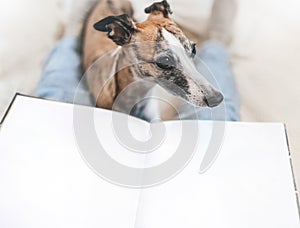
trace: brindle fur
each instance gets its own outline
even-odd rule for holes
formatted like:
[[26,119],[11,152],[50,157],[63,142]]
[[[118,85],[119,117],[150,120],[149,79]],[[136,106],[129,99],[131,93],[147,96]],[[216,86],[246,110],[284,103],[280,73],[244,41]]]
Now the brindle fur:
[[[117,27],[121,24],[109,24],[109,28],[101,25],[99,30],[104,31],[107,29],[108,33],[98,32],[94,27],[95,23],[107,17],[123,15],[125,14],[132,18],[133,14],[133,10],[130,2],[126,0],[103,0],[94,5],[87,18],[83,29],[82,52],[82,59],[83,71],[88,72],[86,75],[87,83],[98,107],[112,109],[113,103],[118,94],[134,81],[136,75],[141,78],[150,77],[156,79],[161,78],[181,88],[189,98],[191,102],[199,106],[207,106],[204,90],[195,85],[195,81],[189,78],[183,67],[175,68],[169,71],[160,69],[154,63],[155,56],[163,52],[167,52],[170,48],[168,43],[164,38],[161,30],[165,30],[177,38],[185,50],[186,55],[192,58],[195,53],[194,43],[189,40],[178,26],[171,18],[171,11],[166,1],[160,3],[156,3],[144,10],[150,14],[146,21],[140,23],[128,20],[128,24],[133,23],[134,31],[129,38],[124,36],[124,40],[116,40],[123,37],[113,37],[119,35]],[[112,52],[118,48],[117,43],[132,45],[125,51],[121,50],[114,55],[109,55],[110,57],[101,59],[101,66],[97,64],[97,59],[106,54]],[[132,59],[136,58],[142,62],[133,66],[124,68],[118,72],[110,79],[111,73],[121,65],[126,65],[126,59]],[[207,94],[212,91],[215,92],[213,88],[203,84],[207,89]],[[198,97],[200,89],[203,94],[202,102]],[[176,92],[169,91],[172,95]]]

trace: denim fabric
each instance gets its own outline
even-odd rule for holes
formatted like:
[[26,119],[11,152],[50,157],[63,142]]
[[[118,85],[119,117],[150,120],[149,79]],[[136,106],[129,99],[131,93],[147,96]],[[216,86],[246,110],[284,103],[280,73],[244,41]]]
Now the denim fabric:
[[79,83],[82,77],[80,68],[81,66],[81,62],[80,57],[77,51],[78,43],[78,39],[75,37],[69,37],[60,41],[54,48],[49,55],[45,63],[44,69],[42,73],[40,81],[36,91],[36,96],[52,100],[64,102],[69,103],[73,103],[75,94],[76,92],[76,99],[77,103],[84,105],[94,105],[94,101],[91,97],[86,84],[84,83]]

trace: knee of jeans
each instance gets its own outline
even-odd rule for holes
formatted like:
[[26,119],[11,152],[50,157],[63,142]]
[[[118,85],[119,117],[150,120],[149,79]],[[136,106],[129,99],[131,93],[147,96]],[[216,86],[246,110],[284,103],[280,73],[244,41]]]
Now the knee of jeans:
[[225,60],[227,64],[229,61],[229,56],[228,52],[224,46],[220,43],[216,41],[206,41],[198,50],[198,57],[206,59],[209,58],[209,59],[213,58],[219,60],[219,59],[223,61]]

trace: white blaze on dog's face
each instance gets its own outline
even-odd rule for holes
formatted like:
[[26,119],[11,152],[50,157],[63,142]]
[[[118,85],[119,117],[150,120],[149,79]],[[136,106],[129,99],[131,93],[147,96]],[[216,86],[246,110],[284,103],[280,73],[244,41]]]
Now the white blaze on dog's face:
[[[166,62],[170,62],[169,73],[164,73],[162,76],[163,81],[158,80],[158,82],[162,87],[166,87],[167,90],[172,93],[168,87],[175,84],[184,93],[180,96],[194,105],[199,106],[206,106],[213,107],[219,105],[223,101],[223,97],[221,93],[216,90],[197,70],[193,61],[196,51],[194,43],[190,42],[184,37],[181,41],[186,39],[186,48],[180,41],[175,35],[163,28],[162,30],[162,34],[164,38],[168,45],[168,49],[160,54],[158,58],[158,63],[159,61]],[[167,87],[163,85],[167,83]],[[181,95],[180,91],[177,95]]]
[[123,55],[134,62],[137,62],[130,68],[141,78],[151,78],[170,93],[183,99],[196,106],[205,106],[214,107],[220,104],[223,100],[222,94],[218,91],[196,70],[193,59],[196,54],[195,44],[188,39],[177,25],[170,17],[171,11],[168,3],[165,1],[159,3],[155,3],[146,9],[145,12],[150,14],[148,20],[142,23],[135,23],[126,15],[122,15],[118,17],[110,17],[102,20],[95,25],[96,30],[108,32],[108,37],[113,40],[116,44],[123,46]]

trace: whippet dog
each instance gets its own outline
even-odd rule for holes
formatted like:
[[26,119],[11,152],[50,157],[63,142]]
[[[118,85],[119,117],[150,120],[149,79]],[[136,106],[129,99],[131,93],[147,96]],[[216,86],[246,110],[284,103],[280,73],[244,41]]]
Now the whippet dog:
[[[96,102],[97,107],[108,109],[112,109],[116,98],[131,84],[140,79],[150,79],[170,94],[181,98],[194,106],[209,107],[214,107],[219,105],[223,100],[222,94],[216,89],[202,76],[197,71],[193,62],[193,59],[196,54],[196,47],[195,43],[189,40],[175,22],[171,19],[172,12],[167,1],[157,2],[145,9],[145,13],[149,14],[148,20],[141,22],[135,22],[133,18],[133,9],[130,2],[126,0],[103,0],[96,3],[89,12],[83,27],[81,45],[83,71],[88,72],[86,75],[87,84]],[[153,110],[153,102],[149,102],[144,110],[144,115],[150,118],[157,118],[158,112]],[[121,101],[126,103],[126,98]],[[129,64],[134,60],[135,64]],[[133,90],[131,96],[135,95]],[[106,55],[109,57],[101,58]]]

